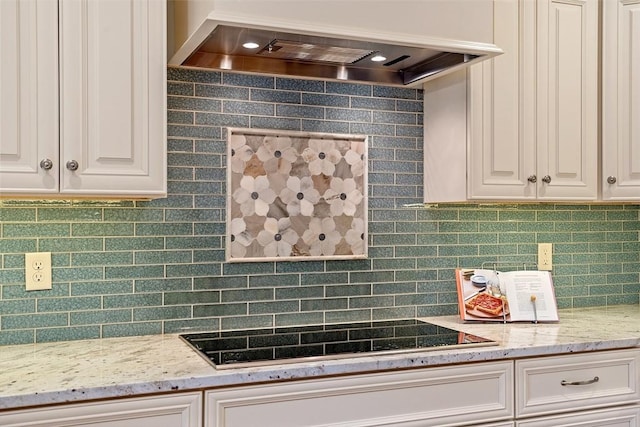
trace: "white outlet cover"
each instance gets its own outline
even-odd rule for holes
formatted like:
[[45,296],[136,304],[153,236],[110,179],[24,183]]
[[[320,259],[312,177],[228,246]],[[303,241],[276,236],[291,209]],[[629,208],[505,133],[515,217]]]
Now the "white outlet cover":
[[25,253],[25,283],[27,291],[52,289],[51,252],[37,252],[33,253]]

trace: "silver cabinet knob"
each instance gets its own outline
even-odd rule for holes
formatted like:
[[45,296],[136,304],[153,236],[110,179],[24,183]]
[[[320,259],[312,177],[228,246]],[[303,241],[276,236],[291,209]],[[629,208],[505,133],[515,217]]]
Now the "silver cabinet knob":
[[536,183],[537,181],[537,177],[536,175],[532,175],[527,178],[527,180],[531,183]]
[[79,165],[77,161],[75,160],[71,160],[66,163],[66,168],[69,170],[74,171],[78,169]]
[[607,179],[607,183],[610,184],[615,184],[617,182],[617,178],[613,176],[609,176]]
[[49,170],[52,169],[53,165],[53,164],[52,160],[48,159],[42,159],[39,165],[40,165],[41,168],[45,170]]
[[542,181],[547,184],[551,182],[551,177],[548,175],[547,175],[542,178]]

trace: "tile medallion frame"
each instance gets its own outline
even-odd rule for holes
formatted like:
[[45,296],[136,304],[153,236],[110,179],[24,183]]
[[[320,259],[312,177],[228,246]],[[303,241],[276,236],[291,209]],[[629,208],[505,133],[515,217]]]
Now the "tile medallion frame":
[[233,128],[228,128],[227,171],[226,258],[227,262],[245,262],[291,260],[360,259],[367,257],[368,188],[367,177],[367,135],[357,135]]

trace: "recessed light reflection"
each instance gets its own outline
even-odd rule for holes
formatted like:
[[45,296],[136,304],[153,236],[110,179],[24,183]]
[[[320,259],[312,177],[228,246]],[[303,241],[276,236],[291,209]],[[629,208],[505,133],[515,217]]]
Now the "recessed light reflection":
[[257,43],[253,42],[247,42],[243,44],[243,47],[249,49],[255,49],[259,47],[259,45]]
[[381,62],[386,60],[387,58],[381,55],[376,55],[371,58],[371,61],[376,62]]

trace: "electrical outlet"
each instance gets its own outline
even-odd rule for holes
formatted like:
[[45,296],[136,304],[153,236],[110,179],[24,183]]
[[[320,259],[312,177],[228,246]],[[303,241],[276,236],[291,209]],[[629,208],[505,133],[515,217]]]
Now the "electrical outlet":
[[25,253],[25,275],[26,289],[27,291],[52,289],[51,252],[37,252],[35,253]]
[[548,271],[552,270],[553,266],[552,257],[552,243],[538,243],[538,269]]

